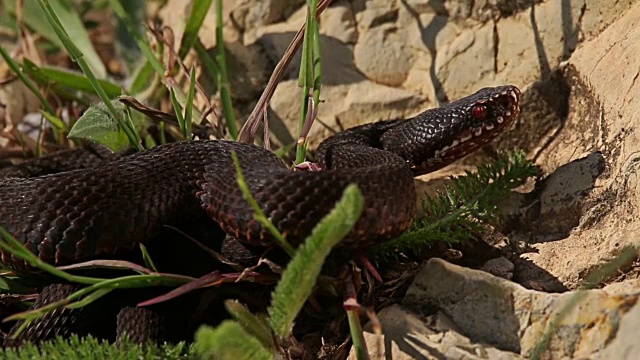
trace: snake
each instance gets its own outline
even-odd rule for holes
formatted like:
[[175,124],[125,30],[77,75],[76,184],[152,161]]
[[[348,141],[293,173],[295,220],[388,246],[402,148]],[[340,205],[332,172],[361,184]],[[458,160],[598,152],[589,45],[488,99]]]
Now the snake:
[[[356,184],[365,198],[362,214],[338,246],[361,249],[395,238],[410,228],[416,216],[416,192],[414,177],[435,171],[487,144],[509,127],[520,112],[521,92],[515,85],[481,88],[470,95],[436,108],[431,108],[409,119],[386,120],[353,127],[333,135],[322,141],[315,152],[319,171],[295,171],[272,152],[257,145],[224,140],[197,140],[169,143],[126,156],[111,158],[97,165],[49,174],[27,177],[20,175],[25,166],[7,174],[0,181],[0,226],[41,260],[57,266],[106,257],[117,258],[137,250],[139,245],[150,243],[163,227],[176,225],[181,217],[200,212],[218,224],[226,234],[252,246],[274,246],[275,241],[270,231],[257,220],[253,208],[245,199],[237,182],[232,153],[236,154],[249,190],[264,213],[291,245],[298,245],[310,234],[317,223],[331,211],[349,184]],[[2,267],[21,273],[32,274],[35,270],[25,261],[2,249],[0,259]],[[43,166],[48,170],[56,166]]]

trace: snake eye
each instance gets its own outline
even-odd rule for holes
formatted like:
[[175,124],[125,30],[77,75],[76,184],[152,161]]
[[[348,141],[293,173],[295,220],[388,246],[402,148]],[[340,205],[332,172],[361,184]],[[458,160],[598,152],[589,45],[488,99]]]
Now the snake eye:
[[487,115],[488,114],[488,110],[486,106],[482,105],[475,105],[472,109],[472,114],[476,119],[480,120],[484,119]]

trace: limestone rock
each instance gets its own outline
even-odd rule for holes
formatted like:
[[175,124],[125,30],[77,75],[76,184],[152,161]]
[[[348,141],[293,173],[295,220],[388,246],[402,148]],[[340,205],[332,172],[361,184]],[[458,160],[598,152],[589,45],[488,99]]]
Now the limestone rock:
[[417,275],[402,305],[428,316],[434,307],[447,315],[463,334],[475,343],[488,343],[500,349],[531,356],[535,352],[546,358],[580,358],[590,356],[604,349],[612,338],[616,336],[620,319],[625,319],[637,302],[640,292],[612,295],[602,290],[589,290],[559,294],[550,294],[529,290],[506,280],[498,278],[484,272],[463,268],[435,258],[428,261]]
[[401,34],[396,26],[391,24],[384,24],[368,30],[362,34],[354,48],[354,58],[357,68],[370,79],[381,84],[391,86],[399,86],[405,81],[407,75],[413,64],[414,58],[412,51],[404,45]]
[[384,23],[393,23],[397,19],[398,9],[396,1],[375,0],[366,2],[365,9],[356,14],[356,18],[358,29],[361,32],[372,28]]
[[[449,320],[445,316],[439,315],[433,316],[424,321],[417,315],[398,305],[393,305],[384,309],[377,314],[382,328],[382,335],[377,335],[373,332],[371,324],[365,327],[364,337],[371,359],[378,359],[390,358],[395,360],[414,359],[448,359],[469,360],[490,359],[503,360],[522,359],[519,355],[511,352],[500,350],[488,345],[473,343],[469,339],[450,328]],[[353,348],[348,359],[356,359]]]
[[478,88],[490,85],[495,75],[494,60],[494,31],[491,25],[486,26],[466,30],[462,33],[448,45],[439,50],[436,59],[436,67],[438,76],[451,100],[464,96],[469,92],[468,88]]
[[358,38],[353,12],[347,4],[336,4],[336,6],[329,7],[325,10],[320,18],[320,33],[323,35],[334,38],[346,44],[355,44]]
[[[324,86],[322,92],[322,98],[326,100],[319,105],[319,111],[318,120],[331,127],[328,129],[323,126],[313,126],[309,138],[312,147],[336,131],[372,121],[406,117],[413,114],[407,112],[407,109],[415,109],[422,103],[420,98],[413,93],[394,88],[381,85],[366,80],[347,85]],[[299,94],[300,89],[297,84],[297,80],[290,80],[280,84],[275,93],[270,107],[286,125],[287,129],[296,129],[300,114],[300,106],[299,97],[291,94]],[[297,138],[297,134],[291,134],[292,138]]]
[[499,258],[492,259],[486,262],[480,269],[497,277],[500,277],[509,280],[511,280],[513,276],[513,271],[515,268],[514,264],[511,261],[504,257],[497,257]]
[[[640,133],[638,129],[640,104],[633,100],[640,98],[640,84],[635,80],[640,64],[638,57],[640,34],[639,26],[640,4],[636,4],[624,16],[596,37],[580,45],[564,68],[565,78],[570,89],[567,117],[542,143],[547,143],[536,158],[546,172],[573,170],[557,179],[565,178],[554,187],[561,189],[584,197],[578,204],[579,209],[550,212],[541,226],[554,226],[570,218],[575,227],[568,229],[563,236],[549,237],[546,242],[542,236],[537,238],[538,243],[532,245],[533,251],[523,255],[525,259],[544,269],[562,282],[570,289],[578,287],[580,283],[604,262],[615,257],[624,249],[637,246],[637,234],[640,224],[634,214],[640,209],[640,182],[637,173],[637,163],[630,154],[640,152]],[[592,169],[604,167],[604,172],[587,188],[577,189],[583,174],[590,178],[590,166],[572,166],[561,168],[565,164],[595,153],[601,153],[603,163]],[[553,209],[557,197],[546,197],[544,208]]]

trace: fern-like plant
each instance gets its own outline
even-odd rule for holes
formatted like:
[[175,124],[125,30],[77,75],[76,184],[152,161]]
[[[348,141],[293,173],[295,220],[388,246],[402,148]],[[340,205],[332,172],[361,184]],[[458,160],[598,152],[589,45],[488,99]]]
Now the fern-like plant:
[[419,254],[436,241],[457,242],[471,238],[483,231],[483,224],[495,222],[499,211],[497,202],[507,196],[515,188],[523,184],[526,179],[538,175],[538,169],[534,164],[527,160],[524,151],[517,150],[512,152],[499,154],[495,162],[479,165],[476,172],[466,171],[465,175],[451,178],[452,182],[434,196],[426,196],[422,198],[422,209],[425,216],[415,221],[411,229],[397,238],[371,249],[369,255],[378,263],[393,259],[400,253],[412,253]]

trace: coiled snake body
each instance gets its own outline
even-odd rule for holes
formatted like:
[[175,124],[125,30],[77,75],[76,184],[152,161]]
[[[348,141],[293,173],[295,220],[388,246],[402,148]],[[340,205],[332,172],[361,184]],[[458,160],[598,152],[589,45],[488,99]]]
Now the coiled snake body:
[[[231,158],[231,152],[236,151],[249,187],[263,210],[279,230],[294,244],[305,238],[317,222],[330,211],[348,184],[357,183],[365,198],[364,212],[356,225],[341,246],[362,247],[397,236],[407,229],[413,221],[416,198],[412,177],[438,169],[486,144],[512,123],[519,112],[520,91],[513,85],[482,89],[474,94],[439,108],[428,110],[411,119],[387,121],[355,127],[326,139],[319,147],[317,153],[321,171],[292,171],[272,153],[257,146],[226,141],[195,141],[168,144],[89,168],[30,178],[10,178],[0,181],[0,225],[41,259],[52,264],[59,265],[130,252],[139,243],[148,241],[165,225],[171,225],[182,215],[200,207],[229,234],[244,242],[257,245],[270,245],[272,240],[267,231],[254,220],[253,211],[243,198],[235,180],[236,173]],[[2,266],[24,272],[32,271],[25,263],[2,250]]]

